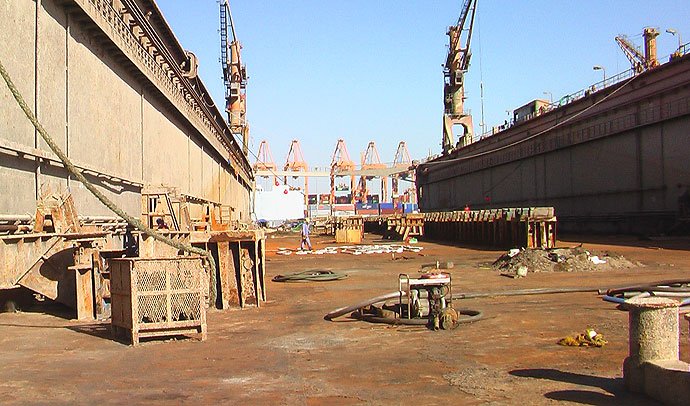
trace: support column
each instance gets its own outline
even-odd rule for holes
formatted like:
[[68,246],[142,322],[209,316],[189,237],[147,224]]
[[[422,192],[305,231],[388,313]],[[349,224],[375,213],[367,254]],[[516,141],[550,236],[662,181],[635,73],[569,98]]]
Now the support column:
[[629,356],[625,359],[623,367],[625,385],[629,391],[641,393],[645,392],[644,363],[679,359],[679,339],[678,302],[672,299],[659,297],[647,297],[628,300],[624,306],[628,308],[629,314]]

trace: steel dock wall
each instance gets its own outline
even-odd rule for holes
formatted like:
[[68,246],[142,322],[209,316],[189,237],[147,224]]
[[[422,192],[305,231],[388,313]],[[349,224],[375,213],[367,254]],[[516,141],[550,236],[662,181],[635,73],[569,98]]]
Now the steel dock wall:
[[[0,58],[28,103],[50,134],[68,155],[106,195],[131,214],[138,216],[141,208],[140,191],[145,184],[177,187],[181,193],[233,206],[235,219],[248,218],[251,170],[215,106],[205,106],[188,91],[192,83],[199,93],[207,91],[201,83],[178,74],[184,51],[175,39],[153,1],[59,0],[3,1],[0,10]],[[0,214],[9,215],[33,214],[41,186],[46,183],[70,188],[79,213],[86,216],[113,215],[79,183],[69,176],[23,114],[3,82],[0,89]],[[125,3],[136,6],[142,14],[149,13],[149,21],[121,12]]]
[[445,211],[460,210],[468,204],[472,209],[535,206],[553,206],[558,214],[560,231],[635,232],[658,232],[667,229],[674,221],[678,208],[678,197],[687,191],[690,180],[690,60],[687,55],[679,60],[671,62],[544,114],[423,165],[417,169],[419,205],[422,211]]

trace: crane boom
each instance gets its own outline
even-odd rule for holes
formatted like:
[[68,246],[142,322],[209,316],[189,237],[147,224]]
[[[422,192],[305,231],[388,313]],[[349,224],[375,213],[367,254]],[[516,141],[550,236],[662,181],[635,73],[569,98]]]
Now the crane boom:
[[477,0],[464,0],[460,15],[456,25],[448,27],[449,44],[448,53],[444,67],[444,101],[443,134],[442,146],[444,154],[450,152],[456,145],[453,127],[460,124],[465,132],[457,143],[457,146],[463,146],[471,143],[473,128],[471,113],[464,111],[465,92],[464,87],[464,74],[469,70],[471,55],[470,48],[476,12]]
[[[469,51],[473,29],[476,7],[476,0],[465,0],[460,16],[455,26],[450,26],[448,36],[452,30],[453,34],[450,38],[449,50],[445,67],[448,68],[454,65],[458,69],[466,71],[469,67],[469,62],[471,55]],[[467,31],[463,47],[461,45],[463,29]],[[464,29],[467,18],[471,14],[469,25],[468,29]],[[457,58],[457,62],[453,60]]]
[[620,35],[615,37],[615,41],[616,41],[631,64],[636,73],[641,73],[644,69],[644,57],[640,50],[635,47],[625,35]]
[[236,35],[235,27],[228,0],[220,0],[220,15],[221,59],[225,89],[226,106],[231,132],[242,139],[244,154],[248,154],[249,126],[246,120],[246,85],[247,79],[246,68],[241,61],[241,45]]
[[656,38],[659,34],[658,30],[652,27],[648,27],[643,30],[644,46],[644,54],[624,35],[615,36],[615,40],[618,44],[631,64],[636,73],[640,73],[646,70],[657,67],[659,64],[657,57],[656,42]]

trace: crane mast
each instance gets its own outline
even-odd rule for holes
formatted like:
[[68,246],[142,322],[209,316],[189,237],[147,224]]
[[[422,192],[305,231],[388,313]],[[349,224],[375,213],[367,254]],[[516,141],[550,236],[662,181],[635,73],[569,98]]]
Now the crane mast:
[[[448,153],[455,147],[462,147],[472,142],[473,127],[471,114],[464,110],[465,91],[464,86],[464,75],[469,69],[471,56],[470,47],[475,17],[477,0],[465,0],[457,24],[448,28],[449,45],[448,54],[444,66],[444,100],[443,133],[442,145],[444,154]],[[461,125],[465,131],[460,140],[456,144],[453,128],[457,125]]]
[[244,155],[248,154],[249,126],[246,119],[246,85],[247,79],[246,68],[241,62],[241,44],[237,38],[228,0],[221,0],[220,9],[221,59],[225,89],[226,109],[231,132],[237,137],[241,137]]

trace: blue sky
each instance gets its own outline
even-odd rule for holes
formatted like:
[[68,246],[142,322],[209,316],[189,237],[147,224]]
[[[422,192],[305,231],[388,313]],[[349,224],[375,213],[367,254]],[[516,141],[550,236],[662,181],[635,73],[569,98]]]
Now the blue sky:
[[[446,54],[446,28],[457,20],[462,0],[357,0],[341,1],[319,0],[230,0],[238,36],[243,44],[242,57],[248,72],[248,115],[251,126],[251,148],[256,151],[262,138],[269,141],[276,164],[283,166],[291,139],[299,139],[306,159],[311,167],[327,166],[338,138],[345,138],[351,158],[357,162],[369,141],[375,141],[382,161],[392,161],[398,141],[406,140],[414,160],[440,151],[443,83],[442,65]],[[630,67],[614,40],[616,34],[627,34],[638,46],[642,44],[641,32],[644,26],[657,26],[663,34],[658,38],[659,54],[663,59],[677,47],[678,39],[663,31],[673,27],[690,40],[690,10],[686,1],[594,0],[563,1],[547,0],[514,1],[500,0],[479,0],[471,66],[467,79],[467,106],[474,114],[475,134],[480,132],[480,77],[484,85],[484,106],[486,127],[503,123],[507,112],[537,98],[559,98],[602,79],[602,72],[592,70],[593,65],[604,66],[609,77]],[[216,0],[158,0],[159,5],[183,46],[195,52],[200,60],[200,75],[219,105],[224,106],[222,76],[219,58],[219,8]]]

